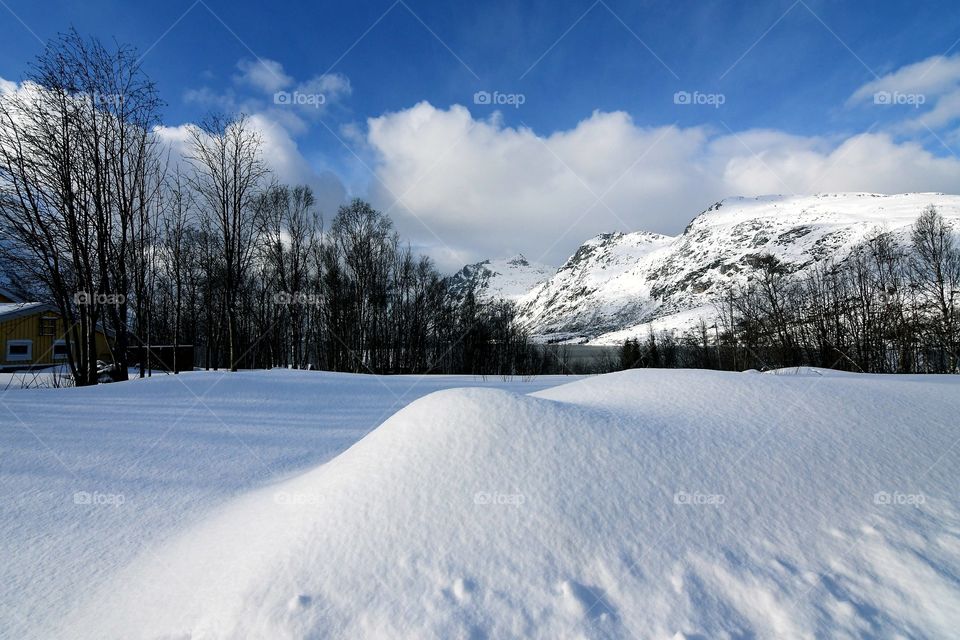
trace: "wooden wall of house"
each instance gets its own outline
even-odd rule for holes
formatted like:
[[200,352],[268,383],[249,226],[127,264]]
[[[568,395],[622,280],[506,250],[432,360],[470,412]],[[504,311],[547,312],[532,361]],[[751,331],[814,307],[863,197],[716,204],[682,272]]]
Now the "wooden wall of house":
[[[47,311],[42,311],[35,314],[23,316],[0,322],[0,362],[5,366],[26,366],[40,364],[51,364],[66,363],[65,359],[55,360],[53,356],[53,346],[55,341],[62,339],[65,331],[64,324],[58,314]],[[32,357],[30,361],[18,360],[7,360],[7,340],[33,340]],[[102,332],[98,332],[96,337],[97,359],[108,361],[112,360],[110,345],[107,338]],[[40,335],[41,318],[56,318],[56,327],[53,335]]]

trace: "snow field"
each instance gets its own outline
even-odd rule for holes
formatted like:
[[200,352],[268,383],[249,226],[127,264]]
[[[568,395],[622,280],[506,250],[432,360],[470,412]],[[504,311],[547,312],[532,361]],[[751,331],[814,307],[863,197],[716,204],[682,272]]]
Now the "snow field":
[[[691,371],[636,370],[573,382],[526,396],[499,389],[449,389],[416,400],[327,464],[245,495],[124,567],[64,621],[61,635],[75,637],[405,637],[416,638],[583,637],[593,638],[812,637],[949,637],[960,625],[960,519],[957,504],[960,387],[953,377],[834,375],[803,369],[779,376]],[[108,602],[112,616],[95,615]]]
[[[523,393],[549,387],[569,378],[506,381],[459,376],[373,376],[278,370],[236,373],[194,372],[87,388],[10,390],[0,393],[0,507],[0,638],[50,638],[63,617],[102,584],[123,593],[127,586],[114,581],[114,575],[136,557],[153,555],[157,547],[245,493],[305,471],[334,458],[408,402],[439,389],[476,385],[511,388]],[[87,611],[98,617],[117,610],[117,605],[107,602]]]

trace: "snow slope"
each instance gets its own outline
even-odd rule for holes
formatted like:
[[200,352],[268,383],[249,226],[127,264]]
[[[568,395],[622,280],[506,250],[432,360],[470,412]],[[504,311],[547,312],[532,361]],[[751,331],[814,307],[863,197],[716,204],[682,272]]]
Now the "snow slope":
[[679,237],[665,237],[642,232],[604,234],[585,243],[549,280],[519,299],[520,318],[532,333],[545,337],[588,338],[596,344],[611,344],[645,333],[647,327],[684,330],[695,325],[702,316],[710,323],[714,314],[712,303],[732,284],[743,282],[751,275],[750,258],[768,253],[776,256],[792,270],[800,271],[826,259],[842,260],[856,243],[877,228],[904,234],[924,208],[933,203],[946,218],[960,222],[960,196],[931,193],[895,194],[844,193],[807,196],[774,196],[723,199],[696,217]]
[[951,637],[960,626],[960,447],[960,378],[944,376],[869,376],[800,369],[779,376],[695,371],[636,370],[592,378],[525,396],[500,389],[443,390],[412,403],[331,462],[228,503],[220,512],[122,570],[63,622],[62,637],[321,638],[676,638]]
[[513,257],[488,260],[465,266],[450,278],[452,289],[464,295],[471,285],[480,297],[515,301],[551,277],[557,271],[549,266],[528,261],[521,253]]
[[100,584],[122,592],[123,584],[109,581],[116,572],[140,554],[150,554],[163,541],[178,534],[239,495],[319,465],[348,448],[394,412],[423,395],[445,388],[478,385],[527,392],[554,385],[568,377],[486,382],[466,376],[374,376],[277,370],[268,372],[194,372],[89,388],[9,390],[0,394],[0,638],[50,638],[49,627]]

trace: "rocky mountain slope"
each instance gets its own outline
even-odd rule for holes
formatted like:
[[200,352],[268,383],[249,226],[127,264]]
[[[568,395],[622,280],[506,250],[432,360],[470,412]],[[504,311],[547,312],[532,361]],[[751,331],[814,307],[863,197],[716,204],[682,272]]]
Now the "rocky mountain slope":
[[542,264],[529,262],[521,253],[514,257],[488,260],[464,266],[460,271],[449,278],[453,290],[464,294],[472,285],[478,296],[499,298],[511,301],[515,301],[549,279],[555,272],[554,268]]
[[600,344],[621,342],[625,337],[644,334],[648,326],[681,330],[695,325],[701,317],[712,323],[713,303],[729,286],[750,278],[752,257],[772,253],[793,271],[801,271],[824,259],[842,259],[857,243],[877,228],[904,234],[924,208],[932,204],[946,217],[960,222],[960,196],[928,193],[886,195],[863,193],[844,193],[807,196],[766,196],[754,198],[731,198],[718,202],[694,218],[681,235],[673,237],[643,232],[602,234],[584,243],[553,277],[518,299],[520,319],[533,335],[549,340],[568,340]]

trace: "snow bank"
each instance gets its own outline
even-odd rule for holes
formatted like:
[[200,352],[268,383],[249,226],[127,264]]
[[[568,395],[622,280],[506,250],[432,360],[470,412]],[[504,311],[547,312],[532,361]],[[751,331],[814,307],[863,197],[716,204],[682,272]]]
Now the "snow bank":
[[121,572],[68,619],[62,635],[73,637],[348,637],[352,638],[649,637],[769,637],[950,636],[960,625],[960,516],[957,499],[960,380],[947,377],[837,376],[753,376],[715,372],[635,370],[571,383],[528,396],[492,389],[443,390],[412,403],[333,461],[302,475],[249,494]]
[[112,577],[139,555],[151,555],[162,542],[183,532],[238,496],[318,466],[346,450],[388,417],[417,398],[440,389],[477,385],[508,388],[524,393],[555,385],[567,377],[542,377],[532,381],[491,379],[487,382],[470,376],[368,376],[332,373],[276,370],[234,373],[194,372],[87,388],[10,390],[0,393],[0,545],[0,639],[51,638],[48,625],[60,623],[63,615],[105,582],[107,591],[126,588]]

